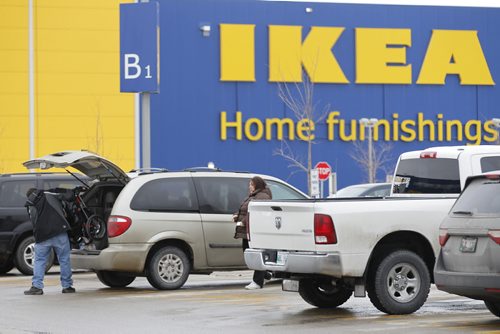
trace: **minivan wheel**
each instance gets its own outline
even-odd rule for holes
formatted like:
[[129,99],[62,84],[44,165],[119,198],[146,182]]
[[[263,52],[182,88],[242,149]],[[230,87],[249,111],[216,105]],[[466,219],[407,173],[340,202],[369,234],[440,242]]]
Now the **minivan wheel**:
[[155,288],[161,290],[171,290],[178,289],[184,285],[189,275],[191,268],[191,264],[185,252],[178,248],[173,246],[167,246],[157,250],[152,256],[147,266],[147,278],[150,284]]
[[[35,240],[33,236],[29,236],[21,241],[15,251],[14,262],[17,269],[22,273],[26,275],[33,275],[33,268],[35,257],[34,244],[35,246]],[[53,251],[51,251],[48,260],[47,260],[45,272],[46,272],[53,266],[55,256]]]
[[485,304],[489,311],[493,314],[498,317],[500,317],[500,302],[484,301]]
[[430,288],[430,276],[429,271],[425,263],[420,256],[413,252],[405,250],[397,250],[387,255],[373,271],[371,282],[368,282],[368,294],[371,301],[374,306],[381,311],[390,314],[409,314],[418,310],[424,303],[428,296]]
[[96,274],[101,283],[109,287],[114,288],[122,288],[127,286],[131,284],[135,280],[135,276],[128,275],[123,273],[110,271],[96,271]]

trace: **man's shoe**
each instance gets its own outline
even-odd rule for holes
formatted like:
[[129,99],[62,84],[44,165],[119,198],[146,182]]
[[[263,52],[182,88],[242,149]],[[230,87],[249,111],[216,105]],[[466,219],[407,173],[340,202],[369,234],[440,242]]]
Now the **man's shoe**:
[[246,286],[245,285],[245,289],[250,290],[259,289],[263,289],[261,288],[263,287],[258,284],[252,281],[251,283]]
[[74,293],[76,292],[75,288],[71,287],[66,287],[68,288],[63,288],[62,291],[62,293]]
[[30,286],[32,287],[28,290],[24,291],[24,294],[27,295],[43,295],[43,289],[37,288],[33,286]]

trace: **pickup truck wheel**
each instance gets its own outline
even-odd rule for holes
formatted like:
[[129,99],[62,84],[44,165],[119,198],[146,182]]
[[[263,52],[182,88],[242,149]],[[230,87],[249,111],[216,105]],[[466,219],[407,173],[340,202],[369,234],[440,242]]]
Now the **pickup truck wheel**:
[[373,281],[369,282],[368,291],[369,298],[374,306],[381,311],[390,314],[409,314],[418,310],[424,303],[428,297],[430,286],[430,275],[427,267],[423,260],[418,255],[413,252],[405,250],[399,250],[389,254],[385,259],[380,262],[373,276]]
[[[16,267],[19,271],[25,275],[33,275],[33,267],[35,258],[35,254],[34,247],[35,241],[33,236],[29,236],[21,241],[15,251],[14,259],[14,263]],[[53,266],[55,256],[53,250],[47,260],[45,272],[47,272]]]
[[500,317],[500,302],[484,301],[485,304],[489,311],[493,314],[498,317]]
[[178,289],[184,285],[189,275],[191,268],[191,264],[186,254],[179,248],[172,246],[167,246],[157,250],[153,255],[150,260],[147,267],[147,278],[150,284],[157,289],[162,290],[171,290]]
[[96,274],[101,283],[109,287],[114,288],[122,288],[127,286],[135,280],[136,276],[127,275],[122,273],[110,271],[96,271]]
[[343,287],[335,286],[330,283],[323,281],[318,281],[311,279],[305,279],[300,281],[299,286],[299,294],[307,303],[320,308],[334,308],[339,306],[346,302],[352,296],[352,291]]

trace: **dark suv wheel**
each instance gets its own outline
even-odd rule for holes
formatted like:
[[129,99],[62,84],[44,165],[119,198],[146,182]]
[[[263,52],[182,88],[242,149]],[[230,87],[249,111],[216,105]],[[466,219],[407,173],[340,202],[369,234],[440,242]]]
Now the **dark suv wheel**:
[[[26,275],[33,275],[33,267],[34,263],[35,255],[34,247],[35,241],[33,236],[29,236],[21,241],[15,251],[14,260],[15,265],[18,270],[22,273]],[[46,264],[46,272],[51,268],[54,262],[54,254],[52,251]]]

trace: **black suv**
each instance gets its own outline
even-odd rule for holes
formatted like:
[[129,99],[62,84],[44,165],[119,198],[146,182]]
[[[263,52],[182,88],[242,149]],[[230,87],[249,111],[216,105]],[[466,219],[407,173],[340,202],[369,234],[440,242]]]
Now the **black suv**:
[[[34,248],[34,242],[32,226],[24,206],[26,201],[26,192],[31,188],[44,189],[63,188],[72,189],[77,186],[82,185],[76,178],[69,174],[59,173],[18,173],[14,174],[0,174],[0,274],[4,274],[11,270],[15,266],[22,274],[31,275],[33,272]],[[47,264],[47,270],[52,266],[53,262],[53,256]],[[82,178],[86,180],[89,178]]]

